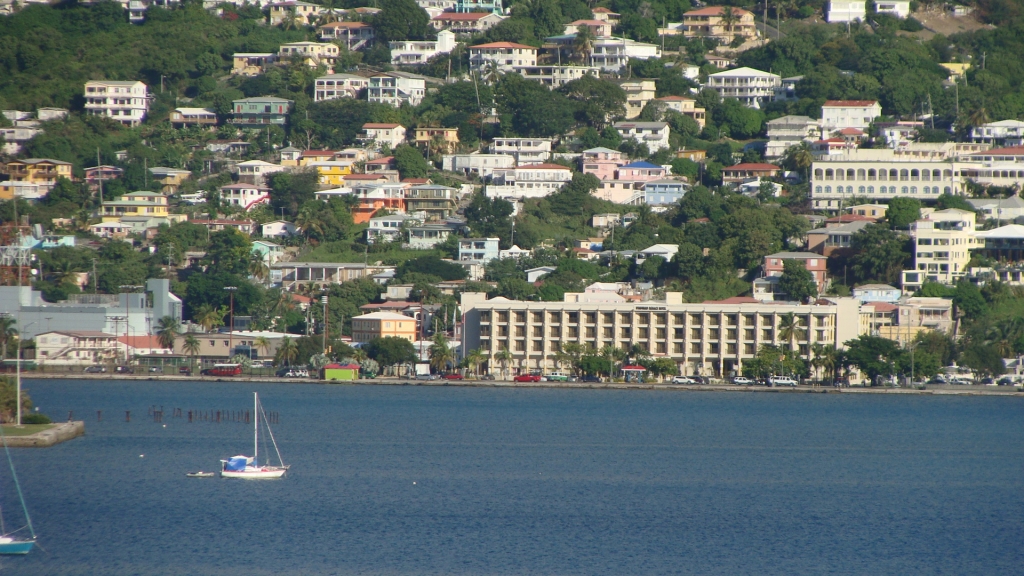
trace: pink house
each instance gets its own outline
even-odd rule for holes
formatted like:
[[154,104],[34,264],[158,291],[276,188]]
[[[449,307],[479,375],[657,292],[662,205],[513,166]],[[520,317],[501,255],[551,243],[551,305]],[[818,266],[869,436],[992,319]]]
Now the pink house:
[[617,170],[624,160],[621,152],[606,148],[600,147],[586,150],[582,153],[581,162],[582,172],[586,174],[592,174],[603,180],[608,180],[615,179]]
[[664,167],[644,161],[638,161],[619,167],[616,172],[616,180],[648,181],[661,179],[665,177],[666,171]]
[[808,252],[781,252],[765,256],[763,267],[765,276],[782,276],[785,262],[791,260],[800,261],[812,275],[817,284],[819,292],[825,291],[828,284],[826,258],[819,254]]

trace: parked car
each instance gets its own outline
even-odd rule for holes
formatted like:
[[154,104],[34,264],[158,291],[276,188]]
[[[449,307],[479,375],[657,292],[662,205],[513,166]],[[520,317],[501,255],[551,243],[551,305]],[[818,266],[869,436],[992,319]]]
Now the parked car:
[[1008,376],[1004,376],[997,381],[997,384],[1001,386],[1011,386],[1015,384],[1014,379]]
[[164,369],[160,366],[150,366],[148,371],[151,373],[162,373]]
[[115,367],[115,373],[122,374],[133,374],[134,370],[131,366],[122,366],[124,365]]
[[284,374],[284,377],[291,378],[309,378],[310,376],[308,370],[302,368],[290,370]]
[[692,378],[687,376],[674,376],[671,382],[674,384],[698,384],[698,382]]
[[177,372],[181,375],[191,376],[192,375],[192,371],[191,367],[187,366],[180,366]]
[[981,384],[984,385],[994,386],[996,383],[995,379],[991,377],[986,377],[981,380]]
[[479,377],[479,380],[492,381],[496,380],[496,377],[492,374],[484,374]]
[[793,378],[782,376],[777,376],[770,378],[770,386],[786,386],[797,387],[797,381]]
[[514,377],[512,381],[519,382],[541,382],[541,376],[534,374],[522,374]]
[[428,381],[436,380],[440,377],[435,374],[431,374],[417,374],[415,377],[416,380],[423,380]]
[[732,383],[738,385],[751,385],[755,382],[751,379],[746,377],[741,376],[737,376],[732,378]]
[[462,374],[456,373],[450,373],[442,376],[443,379],[448,380],[464,380],[464,376]]
[[599,383],[603,380],[599,376],[593,375],[583,375],[580,380],[582,382]]
[[97,365],[92,366],[87,366],[84,370],[85,373],[105,373],[107,368]]
[[545,380],[550,381],[569,381],[569,375],[564,373],[558,372],[552,372],[554,373],[545,374],[544,376]]

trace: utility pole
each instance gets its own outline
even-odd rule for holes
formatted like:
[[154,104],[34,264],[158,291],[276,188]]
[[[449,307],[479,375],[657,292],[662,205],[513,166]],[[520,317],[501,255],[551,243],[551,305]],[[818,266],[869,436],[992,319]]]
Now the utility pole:
[[321,301],[323,305],[324,323],[323,336],[322,340],[323,352],[325,356],[327,353],[327,348],[328,318],[328,297],[326,294],[321,297]]
[[103,170],[100,158],[100,150],[97,146],[97,168],[99,175],[98,194],[99,196],[100,210],[102,213],[103,191]]

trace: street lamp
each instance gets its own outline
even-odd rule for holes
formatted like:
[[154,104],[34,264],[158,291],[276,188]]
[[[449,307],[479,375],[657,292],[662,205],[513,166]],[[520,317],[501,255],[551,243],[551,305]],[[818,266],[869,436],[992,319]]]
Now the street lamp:
[[[22,335],[27,328],[37,323],[34,321],[22,326],[18,326],[18,343],[16,353],[16,426],[21,426],[22,418],[21,393],[21,370],[20,370],[22,355],[21,351],[23,339]],[[19,313],[16,322],[20,322],[20,301],[19,304]],[[9,317],[10,313],[2,313],[0,316]]]
[[234,286],[227,286],[222,288],[229,293],[229,340],[228,361],[232,357],[233,349],[233,296],[238,288]]
[[321,298],[321,302],[323,305],[324,324],[323,333],[323,354],[326,355],[327,353],[327,348],[328,318],[328,297],[325,293]]
[[126,305],[125,330],[125,363],[128,364],[129,344],[130,305],[130,294],[135,290],[142,288],[140,285],[129,285],[120,285],[119,288],[125,293]]

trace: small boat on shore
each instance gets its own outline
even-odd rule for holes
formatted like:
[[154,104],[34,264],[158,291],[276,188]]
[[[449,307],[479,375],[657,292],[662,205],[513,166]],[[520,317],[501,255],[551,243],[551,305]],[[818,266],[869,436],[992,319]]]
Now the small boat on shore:
[[200,471],[196,472],[192,472],[186,473],[186,477],[193,478],[208,478],[215,477],[216,474],[213,472],[209,472]]

